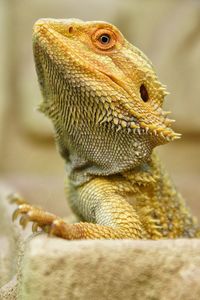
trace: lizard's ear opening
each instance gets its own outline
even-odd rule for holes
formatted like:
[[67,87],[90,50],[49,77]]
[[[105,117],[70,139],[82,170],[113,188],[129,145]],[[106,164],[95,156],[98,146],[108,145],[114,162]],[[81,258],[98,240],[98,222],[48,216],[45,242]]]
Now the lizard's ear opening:
[[149,95],[147,90],[144,84],[143,83],[140,87],[140,94],[143,101],[146,102],[149,100]]

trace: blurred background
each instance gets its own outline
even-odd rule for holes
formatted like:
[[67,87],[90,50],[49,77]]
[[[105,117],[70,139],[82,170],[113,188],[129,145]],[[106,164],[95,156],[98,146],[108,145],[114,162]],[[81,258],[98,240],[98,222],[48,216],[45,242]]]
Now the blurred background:
[[37,19],[46,17],[59,18],[79,18],[85,20],[104,20],[112,23],[119,27],[125,37],[144,52],[152,61],[162,83],[167,84],[170,94],[166,99],[165,107],[173,112],[173,116],[176,120],[174,128],[183,134],[182,139],[161,147],[158,151],[177,186],[184,196],[195,214],[200,218],[200,0],[173,0],[169,1],[155,0],[103,0],[99,1],[89,0],[80,1],[76,0],[0,0],[0,38],[1,44],[0,61],[0,183],[6,183],[31,201],[48,208],[61,215],[66,214],[67,206],[64,197],[64,164],[57,151],[54,143],[52,127],[48,119],[35,110],[41,98],[37,81],[32,54],[32,26]]

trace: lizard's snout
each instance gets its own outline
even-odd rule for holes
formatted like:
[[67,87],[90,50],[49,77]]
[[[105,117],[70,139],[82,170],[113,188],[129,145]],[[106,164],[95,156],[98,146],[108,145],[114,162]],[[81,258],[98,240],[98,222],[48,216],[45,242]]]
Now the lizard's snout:
[[63,19],[45,18],[41,18],[36,21],[33,27],[33,35],[38,33],[42,27],[46,27],[51,28],[59,33],[63,34],[64,36],[67,32],[67,28],[72,26],[72,24],[83,23],[83,21],[74,18],[70,19]]

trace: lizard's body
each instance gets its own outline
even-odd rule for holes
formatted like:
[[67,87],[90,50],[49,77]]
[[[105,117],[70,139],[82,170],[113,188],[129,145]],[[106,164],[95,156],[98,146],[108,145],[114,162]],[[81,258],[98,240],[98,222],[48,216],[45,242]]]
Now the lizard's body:
[[156,155],[152,153],[153,148],[179,137],[170,127],[172,120],[167,119],[167,113],[162,110],[163,99],[166,94],[165,89],[158,80],[150,62],[142,52],[127,42],[119,31],[113,25],[102,22],[84,22],[74,19],[64,20],[40,19],[34,27],[33,40],[35,62],[43,99],[40,110],[50,117],[54,125],[56,134],[56,140],[59,150],[67,165],[67,182],[66,187],[67,197],[73,210],[83,222],[69,225],[59,218],[41,210],[32,207],[27,204],[22,204],[14,215],[22,214],[22,225],[32,220],[37,225],[57,235],[67,239],[108,238],[147,238],[154,239],[163,238],[196,237],[200,235],[198,226],[168,177],[162,168]]

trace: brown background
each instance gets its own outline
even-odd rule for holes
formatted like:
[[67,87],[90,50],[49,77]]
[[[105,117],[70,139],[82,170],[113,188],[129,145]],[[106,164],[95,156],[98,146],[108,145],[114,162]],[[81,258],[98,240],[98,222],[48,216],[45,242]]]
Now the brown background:
[[76,0],[0,0],[0,38],[1,44],[0,61],[0,177],[3,182],[11,185],[16,190],[35,203],[40,203],[57,213],[65,214],[63,208],[65,204],[63,191],[64,165],[55,148],[50,121],[42,115],[36,112],[35,108],[40,101],[41,97],[37,82],[32,55],[31,33],[34,22],[40,17],[66,18],[73,17],[85,20],[103,20],[111,22],[119,27],[128,40],[145,52],[152,61],[161,81],[167,85],[171,95],[167,97],[165,107],[173,111],[173,116],[177,121],[175,127],[177,131],[183,134],[182,140],[169,144],[158,149],[164,162],[182,193],[187,199],[196,215],[200,216],[200,120],[199,116],[200,110],[200,0],[173,0],[169,1],[149,0],[122,1],[118,0],[103,0],[99,1],[89,0],[80,1]]

